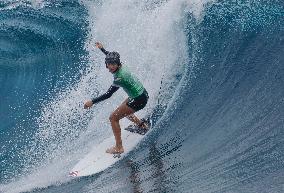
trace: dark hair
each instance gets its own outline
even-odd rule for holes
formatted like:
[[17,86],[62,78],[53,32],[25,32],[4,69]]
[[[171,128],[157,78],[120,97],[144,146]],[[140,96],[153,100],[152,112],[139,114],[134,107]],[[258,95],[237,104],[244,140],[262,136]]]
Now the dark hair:
[[120,56],[118,52],[110,52],[106,55],[105,62],[106,66],[108,64],[114,64],[121,65],[120,58]]

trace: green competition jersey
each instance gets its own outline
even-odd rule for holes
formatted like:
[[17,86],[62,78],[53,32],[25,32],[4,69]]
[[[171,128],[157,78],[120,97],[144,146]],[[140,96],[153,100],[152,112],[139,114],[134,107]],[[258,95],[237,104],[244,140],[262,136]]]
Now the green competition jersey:
[[138,78],[133,75],[128,71],[127,67],[122,66],[118,71],[113,74],[114,77],[113,86],[120,87],[124,88],[123,89],[128,95],[131,99],[135,98],[139,96],[143,93],[144,89],[143,85],[142,84],[138,79]]

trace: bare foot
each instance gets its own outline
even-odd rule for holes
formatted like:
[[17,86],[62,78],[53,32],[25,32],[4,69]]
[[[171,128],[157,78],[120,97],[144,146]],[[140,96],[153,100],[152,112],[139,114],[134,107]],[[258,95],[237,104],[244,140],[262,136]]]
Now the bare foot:
[[144,122],[142,122],[142,123],[137,125],[136,123],[135,125],[133,124],[128,126],[126,129],[129,128],[129,129],[133,129],[138,130],[135,128],[146,130],[150,129],[149,128],[149,127],[148,123]]
[[123,153],[124,151],[123,147],[119,148],[117,147],[113,147],[108,149],[107,148],[106,153],[114,154]]
[[138,127],[144,129],[148,130],[149,128],[149,127],[148,123],[144,120],[142,120],[141,124],[137,125]]
[[149,129],[149,125],[148,124],[144,122],[141,127],[144,129],[148,129],[147,130]]

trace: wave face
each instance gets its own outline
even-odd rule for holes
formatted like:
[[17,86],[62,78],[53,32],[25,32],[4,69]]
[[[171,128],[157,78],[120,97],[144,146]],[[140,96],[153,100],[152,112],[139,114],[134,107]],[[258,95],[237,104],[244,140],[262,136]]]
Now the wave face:
[[38,122],[35,120],[40,116],[42,109],[47,101],[51,100],[58,91],[66,88],[70,85],[79,80],[81,70],[84,69],[84,57],[86,54],[86,50],[84,50],[85,40],[87,36],[87,23],[85,18],[87,14],[86,9],[77,2],[65,1],[54,4],[50,2],[38,1],[1,1],[0,6],[0,19],[1,23],[0,32],[0,104],[1,160],[1,167],[6,169],[1,171],[1,182],[14,177],[21,169],[26,164],[23,160],[21,151],[32,141],[32,136],[34,136],[38,129]]
[[[197,1],[174,0],[164,1],[138,1],[127,0],[123,1],[61,1],[56,4],[52,1],[19,1],[15,4],[8,1],[0,4],[1,12],[0,62],[1,100],[0,112],[1,130],[1,168],[0,192],[201,192],[284,192],[284,186],[284,111],[284,43],[283,1],[276,1]],[[151,112],[154,123],[152,130],[139,146],[124,159],[102,173],[76,180],[66,178],[66,174],[72,166],[94,146],[112,134],[107,118],[113,110],[126,97],[123,92],[116,93],[111,100],[100,104],[87,112],[82,109],[82,101],[104,92],[111,83],[111,77],[104,67],[102,54],[93,47],[95,41],[100,41],[109,49],[119,51],[125,64],[139,77],[149,92],[150,100],[145,110],[137,114],[142,117]],[[129,124],[124,119],[122,125]]]

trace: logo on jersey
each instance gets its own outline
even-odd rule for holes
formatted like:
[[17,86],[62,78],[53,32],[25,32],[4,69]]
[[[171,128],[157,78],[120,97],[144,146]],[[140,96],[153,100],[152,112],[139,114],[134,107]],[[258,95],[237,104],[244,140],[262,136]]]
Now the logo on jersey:
[[123,78],[118,78],[120,77],[116,78],[115,77],[114,81],[119,81]]

